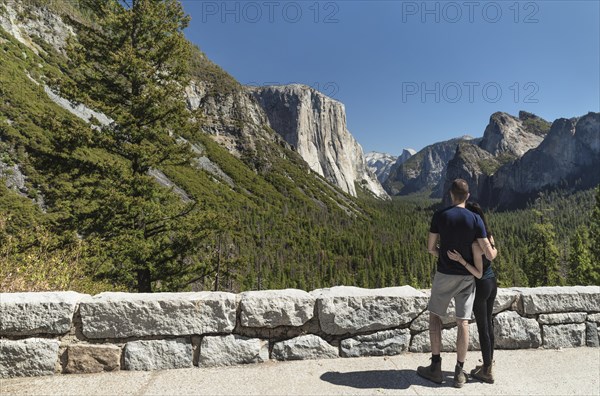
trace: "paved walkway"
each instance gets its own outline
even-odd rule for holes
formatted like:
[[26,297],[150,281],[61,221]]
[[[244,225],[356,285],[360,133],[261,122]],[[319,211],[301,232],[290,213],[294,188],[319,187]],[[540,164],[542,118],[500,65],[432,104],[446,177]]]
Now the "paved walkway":
[[[513,395],[528,394],[551,395],[600,395],[600,348],[578,348],[559,350],[539,350],[497,351],[495,371],[496,383],[492,385],[471,381],[461,389],[452,388],[452,379],[455,355],[447,353],[442,355],[446,381],[440,386],[417,377],[415,370],[418,365],[428,364],[429,354],[409,353],[391,357],[353,358],[287,362],[269,362],[260,364],[220,368],[201,368],[148,372],[126,372],[80,375],[58,375],[50,377],[18,378],[0,381],[0,395],[160,395],[355,395],[387,395],[466,394]],[[480,352],[469,352],[466,367],[469,372],[478,361]]]

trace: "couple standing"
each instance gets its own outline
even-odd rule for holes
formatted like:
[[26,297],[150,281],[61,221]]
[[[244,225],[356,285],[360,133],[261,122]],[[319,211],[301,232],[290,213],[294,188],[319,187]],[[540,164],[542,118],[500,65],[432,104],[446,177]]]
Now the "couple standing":
[[457,337],[457,362],[454,375],[454,386],[460,388],[467,380],[467,375],[463,368],[468,348],[469,336],[469,321],[474,310],[478,329],[484,364],[471,370],[471,375],[480,380],[490,383],[494,382],[492,370],[494,338],[493,332],[492,311],[497,289],[495,276],[491,268],[491,262],[498,254],[480,207],[476,204],[466,203],[469,196],[469,188],[466,180],[456,179],[452,184],[450,191],[452,206],[435,213],[432,220],[428,241],[428,251],[438,258],[437,269],[433,282],[428,308],[430,312],[429,327],[432,356],[430,366],[418,367],[417,372],[420,376],[440,384],[443,380],[441,365],[441,338],[442,324],[441,317],[445,316],[451,299],[455,298],[456,319],[458,328]]

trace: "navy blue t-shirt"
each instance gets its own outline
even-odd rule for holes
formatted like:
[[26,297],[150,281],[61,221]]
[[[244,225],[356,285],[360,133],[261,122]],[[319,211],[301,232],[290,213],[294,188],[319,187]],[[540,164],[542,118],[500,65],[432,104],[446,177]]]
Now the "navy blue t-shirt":
[[451,260],[446,253],[450,250],[456,250],[461,254],[465,261],[473,264],[472,243],[478,238],[485,238],[487,236],[484,224],[480,216],[465,208],[456,206],[452,206],[436,212],[433,216],[430,229],[430,232],[440,234],[440,245],[437,269],[440,273],[455,275],[470,275],[470,273],[463,265],[456,261]]

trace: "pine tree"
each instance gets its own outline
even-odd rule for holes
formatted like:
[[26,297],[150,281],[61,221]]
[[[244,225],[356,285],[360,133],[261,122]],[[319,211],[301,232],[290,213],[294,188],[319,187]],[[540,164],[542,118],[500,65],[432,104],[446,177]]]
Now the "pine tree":
[[571,248],[569,256],[569,264],[568,283],[572,285],[594,285],[600,283],[600,274],[598,271],[598,265],[593,265],[590,246],[589,233],[585,227],[579,227],[571,241]]
[[102,202],[82,231],[102,244],[106,253],[98,272],[135,287],[141,292],[151,292],[153,285],[162,289],[176,289],[203,277],[212,270],[202,260],[202,241],[207,238],[216,220],[214,215],[201,211],[195,201],[182,197],[159,185],[151,175],[155,170],[188,163],[191,158],[190,146],[179,137],[188,136],[196,127],[193,116],[185,106],[184,91],[189,82],[190,46],[182,33],[190,21],[178,0],[83,0],[96,18],[92,26],[78,25],[78,42],[73,44],[71,50],[72,66],[77,68],[79,91],[86,92],[92,102],[107,104],[103,108],[114,121],[110,126],[103,126],[94,138],[97,147],[126,159],[118,163],[98,165],[107,167],[103,188]]
[[539,286],[556,285],[560,282],[559,269],[559,260],[560,256],[559,251],[555,243],[555,236],[554,227],[549,223],[537,223],[533,225],[531,237],[530,236],[525,264],[525,271],[528,281],[530,287]]
[[595,201],[595,205],[592,212],[590,229],[591,249],[592,261],[596,272],[600,272],[600,185],[598,185],[596,189]]

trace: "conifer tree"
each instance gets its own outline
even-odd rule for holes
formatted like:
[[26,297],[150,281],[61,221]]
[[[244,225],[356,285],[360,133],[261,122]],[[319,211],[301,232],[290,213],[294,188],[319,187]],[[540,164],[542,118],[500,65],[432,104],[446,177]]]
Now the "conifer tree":
[[209,269],[201,259],[201,241],[210,235],[209,224],[215,222],[215,216],[202,212],[195,201],[181,196],[158,184],[152,174],[168,166],[188,163],[191,158],[190,146],[179,137],[189,135],[196,127],[193,115],[186,109],[184,91],[189,82],[190,46],[182,33],[190,21],[178,0],[84,0],[85,5],[96,17],[91,25],[78,25],[78,41],[72,45],[70,53],[73,65],[78,71],[77,79],[79,91],[87,93],[89,101],[105,105],[101,108],[115,121],[111,125],[102,127],[94,137],[96,146],[126,160],[111,164],[102,164],[106,169],[101,202],[81,231],[103,244],[105,254],[98,272],[135,287],[141,292],[150,292],[154,286],[163,289],[176,289],[203,277]]
[[568,283],[571,285],[592,285],[597,284],[600,280],[599,265],[593,265],[593,263],[590,246],[589,231],[583,226],[578,228],[571,241],[571,247],[569,255],[569,264]]
[[[590,231],[591,247],[591,252],[593,264],[596,272],[600,272],[600,185],[598,185],[596,189],[595,201],[595,205],[592,212],[591,219]],[[600,282],[600,279],[597,280]]]
[[555,242],[555,234],[553,224],[542,222],[544,223],[537,223],[533,225],[531,237],[528,242],[528,248],[525,263],[525,271],[528,281],[529,286],[533,287],[538,286],[556,285],[560,283],[559,268],[559,262],[560,254]]

